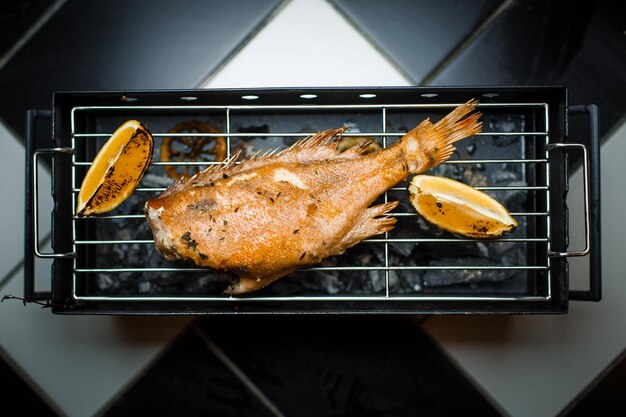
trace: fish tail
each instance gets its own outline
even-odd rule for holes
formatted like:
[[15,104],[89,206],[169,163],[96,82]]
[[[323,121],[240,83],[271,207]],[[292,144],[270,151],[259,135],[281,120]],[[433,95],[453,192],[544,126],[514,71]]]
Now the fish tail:
[[481,113],[477,112],[472,113],[478,104],[477,100],[473,99],[459,106],[435,124],[426,119],[403,137],[400,144],[404,149],[410,174],[416,174],[428,170],[448,160],[456,149],[453,144],[458,141],[478,133],[482,130],[482,124],[479,120]]

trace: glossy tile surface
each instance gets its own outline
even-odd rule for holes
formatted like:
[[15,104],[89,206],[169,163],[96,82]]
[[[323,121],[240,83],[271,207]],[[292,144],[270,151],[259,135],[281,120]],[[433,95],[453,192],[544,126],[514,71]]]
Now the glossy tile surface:
[[[266,317],[203,318],[194,324],[242,371],[282,415],[289,416],[413,416],[417,415],[438,416],[459,415],[469,409],[483,416],[499,415],[449,362],[421,331],[413,319],[398,317],[356,317],[334,316],[304,317]],[[110,416],[127,415],[143,409],[153,415],[168,415],[176,404],[182,405],[178,415],[198,415],[193,413],[212,412],[216,415],[268,415],[246,388],[233,377],[207,348],[203,346],[192,329],[105,415]]]
[[196,86],[212,71],[230,55],[233,51],[266,17],[281,1],[275,0],[229,2],[225,1],[207,2],[196,0],[185,1],[183,6],[177,2],[154,2],[138,0],[126,2],[113,8],[111,2],[103,0],[87,1],[68,0],[13,58],[0,71],[0,89],[6,99],[0,101],[0,115],[22,137],[24,126],[24,111],[29,108],[51,108],[53,91],[89,90],[191,88]]
[[193,330],[189,330],[172,345],[158,362],[145,373],[140,380],[115,403],[103,416],[110,417],[137,415],[164,416],[178,416],[182,417],[207,415],[216,416],[271,416],[271,414],[207,348],[203,341]]
[[[600,133],[603,138],[616,126],[626,113],[626,78],[623,73],[626,66],[626,43],[624,37],[626,2],[587,2],[575,7],[565,0],[488,1],[473,3],[471,8],[463,8],[455,1],[430,2],[395,0],[390,2],[333,0],[335,6],[415,83],[443,86],[458,85],[562,85],[569,89],[569,104],[598,104],[600,108]],[[570,135],[573,141],[588,144],[587,120],[578,117],[571,120]],[[580,159],[580,155],[572,155],[574,166]]]
[[[23,130],[23,110],[27,107],[50,107],[50,92],[64,88],[81,89],[162,87],[180,88],[197,86],[232,87],[304,85],[390,85],[417,83],[426,75],[435,84],[565,84],[570,90],[570,103],[598,101],[605,133],[624,115],[624,7],[618,1],[572,7],[566,2],[513,1],[444,66],[440,64],[502,1],[482,1],[472,10],[459,9],[457,2],[444,1],[415,11],[409,2],[395,0],[390,3],[293,0],[278,8],[270,24],[252,36],[250,32],[279,1],[232,3],[190,1],[183,8],[180,3],[128,2],[125,10],[144,11],[126,15],[133,23],[106,37],[106,22],[122,13],[111,2],[95,1],[89,7],[74,0],[68,0],[66,8],[31,40],[39,46],[21,50],[12,64],[0,70],[0,112],[18,132]],[[201,319],[198,328],[214,342],[284,415],[456,415],[477,410],[483,415],[499,415],[491,403],[513,415],[555,415],[572,401],[625,346],[618,317],[624,317],[620,301],[620,243],[609,245],[605,251],[606,298],[599,304],[574,304],[568,317],[435,317],[420,328],[405,317],[242,317]],[[150,413],[154,415],[270,415],[271,411],[221,361],[192,327],[161,356],[164,348],[188,322],[183,318],[58,317],[31,305],[24,307],[16,300],[0,304],[0,346],[36,384],[36,390],[51,399],[69,416],[98,415],[106,406],[108,416]],[[621,149],[608,142],[604,177],[609,187],[603,217],[605,224],[617,224],[624,193],[619,191]],[[24,156],[17,140],[4,134],[1,141],[13,140],[2,155],[4,186],[20,194],[24,185],[13,179]],[[21,197],[3,212],[11,238],[1,241],[9,249],[22,230]],[[573,288],[584,287],[587,278],[584,264],[570,267]],[[22,292],[21,269],[17,269],[0,294]],[[21,246],[3,254],[3,263],[20,262]],[[622,230],[614,226],[604,234],[619,243]],[[419,61],[406,38],[420,47]],[[580,176],[571,178],[574,189],[580,190]],[[105,19],[101,23],[90,14],[94,9]],[[49,280],[49,272],[42,271],[40,280]],[[571,212],[573,225],[581,212]],[[235,48],[237,55],[230,57],[227,48]],[[571,207],[581,207],[577,196]],[[252,37],[244,46],[238,41]]]
[[[514,2],[448,65],[433,80],[432,85],[563,85],[569,89],[569,104],[582,104],[595,103],[600,105],[601,135],[606,135],[626,113],[626,77],[623,72],[626,67],[626,44],[623,33],[626,4],[622,2],[581,3],[578,7],[569,7],[569,3],[562,1],[533,1]],[[570,135],[574,138],[587,144],[586,135],[580,134],[586,121],[574,119]]]
[[504,1],[500,0],[483,0],[466,3],[453,0],[428,1],[394,0],[385,1],[331,0],[338,10],[343,14],[390,59],[397,64],[398,68],[415,84],[421,84],[441,62],[471,34]]
[[46,10],[54,4],[55,0],[5,0],[0,5],[0,59],[7,53],[27,34],[29,30],[40,17],[45,14]]

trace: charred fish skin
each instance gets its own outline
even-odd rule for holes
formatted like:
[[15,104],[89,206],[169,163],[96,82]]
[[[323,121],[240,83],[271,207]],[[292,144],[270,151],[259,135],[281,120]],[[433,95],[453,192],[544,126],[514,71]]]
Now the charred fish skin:
[[166,260],[189,260],[200,266],[231,272],[240,278],[224,291],[230,294],[245,294],[262,288],[294,270],[315,264],[327,257],[341,254],[364,239],[389,231],[394,227],[395,219],[390,213],[397,205],[397,201],[371,207],[372,203],[383,193],[412,174],[421,173],[449,159],[455,149],[453,143],[481,131],[480,113],[472,113],[478,103],[473,100],[458,107],[434,125],[427,118],[396,143],[379,151],[365,154],[367,147],[355,147],[337,156],[335,149],[345,128],[327,130],[301,141],[281,152],[258,155],[237,165],[237,154],[221,166],[212,166],[190,178],[178,180],[159,197],[147,201],[144,210],[154,238],[156,248]]

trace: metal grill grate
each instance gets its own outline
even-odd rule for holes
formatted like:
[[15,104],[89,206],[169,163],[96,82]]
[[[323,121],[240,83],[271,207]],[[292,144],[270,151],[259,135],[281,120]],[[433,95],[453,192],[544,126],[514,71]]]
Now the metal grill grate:
[[[310,267],[302,272],[351,272],[365,276],[373,272],[382,285],[371,291],[327,293],[309,292],[262,293],[239,297],[216,294],[119,294],[96,291],[84,282],[95,276],[119,277],[123,274],[153,274],[158,277],[172,273],[205,276],[207,269],[173,264],[157,266],[138,265],[132,262],[125,264],[112,264],[99,254],[94,261],[91,256],[115,247],[120,251],[134,251],[141,247],[152,246],[154,241],[135,234],[133,228],[126,228],[123,238],[107,239],[98,234],[97,230],[105,230],[112,223],[123,221],[140,223],[144,216],[142,212],[115,212],[103,216],[72,219],[73,262],[72,295],[76,300],[125,301],[172,301],[176,300],[213,301],[231,300],[236,302],[310,300],[336,301],[381,300],[545,300],[550,298],[550,172],[546,145],[549,141],[548,103],[490,103],[478,105],[486,120],[484,131],[476,136],[477,141],[503,138],[509,145],[502,148],[503,157],[475,158],[467,152],[457,155],[443,166],[457,166],[459,170],[500,166],[512,167],[523,179],[525,185],[470,184],[497,197],[501,193],[515,192],[533,196],[524,198],[524,206],[529,209],[511,212],[521,225],[513,236],[479,242],[449,235],[408,237],[394,231],[364,241],[359,245],[368,245],[381,253],[382,262],[365,265],[358,263]],[[328,120],[326,127],[336,127],[336,120],[363,122],[364,127],[379,126],[364,131],[346,132],[344,136],[364,136],[378,139],[384,148],[405,134],[397,127],[411,119],[416,125],[426,115],[436,119],[461,103],[437,104],[280,105],[182,106],[82,106],[71,109],[72,187],[74,204],[84,173],[100,144],[112,134],[115,125],[132,118],[144,121],[153,134],[157,150],[163,137],[225,137],[227,144],[227,155],[233,153],[237,141],[252,140],[272,147],[281,138],[287,144],[315,133],[302,121],[312,116],[317,122]],[[447,290],[428,291],[422,286],[411,293],[398,291],[392,280],[399,271],[418,274],[430,271],[457,272],[466,275],[473,272],[494,271],[520,272],[533,290],[515,293],[480,291]],[[396,244],[438,245],[442,254],[459,244],[487,246],[501,244],[520,249],[525,255],[518,264],[493,263],[489,264],[442,264],[438,262],[396,262],[391,254]],[[160,127],[177,119],[189,119],[189,115],[217,120],[224,132],[218,133],[168,133]],[[168,165],[205,167],[216,162],[165,162],[157,152],[148,172],[158,172]],[[505,129],[493,130],[488,121],[518,117],[524,120],[524,129],[510,129],[515,123],[504,123]],[[165,190],[165,186],[145,186],[145,180],[134,192],[142,201]],[[269,131],[237,131],[243,120],[269,124]],[[396,186],[384,194],[382,200],[397,199],[408,201],[406,187]],[[405,208],[392,213],[400,220],[418,222],[418,213]],[[286,115],[293,120],[281,126],[277,121]],[[529,154],[529,140],[536,151]],[[515,150],[515,154],[509,155],[509,148]]]

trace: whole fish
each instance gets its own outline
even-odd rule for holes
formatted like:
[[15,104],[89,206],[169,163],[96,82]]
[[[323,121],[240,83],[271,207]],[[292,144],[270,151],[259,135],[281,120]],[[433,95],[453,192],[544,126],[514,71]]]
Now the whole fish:
[[455,149],[453,143],[481,131],[480,113],[472,112],[479,102],[472,100],[455,109],[435,124],[426,119],[391,146],[367,155],[368,144],[353,147],[340,154],[336,154],[336,146],[345,128],[327,130],[297,142],[291,147],[274,154],[257,155],[237,165],[238,153],[222,165],[214,165],[189,178],[182,178],[167,188],[161,196],[147,201],[144,209],[158,251],[166,260],[187,260],[201,266],[234,273],[238,278],[227,287],[224,293],[243,294],[260,289],[294,270],[315,264],[327,257],[340,254],[365,239],[391,230],[397,220],[389,213],[399,204],[395,201],[369,207],[380,195],[412,174],[421,173],[449,159]]

